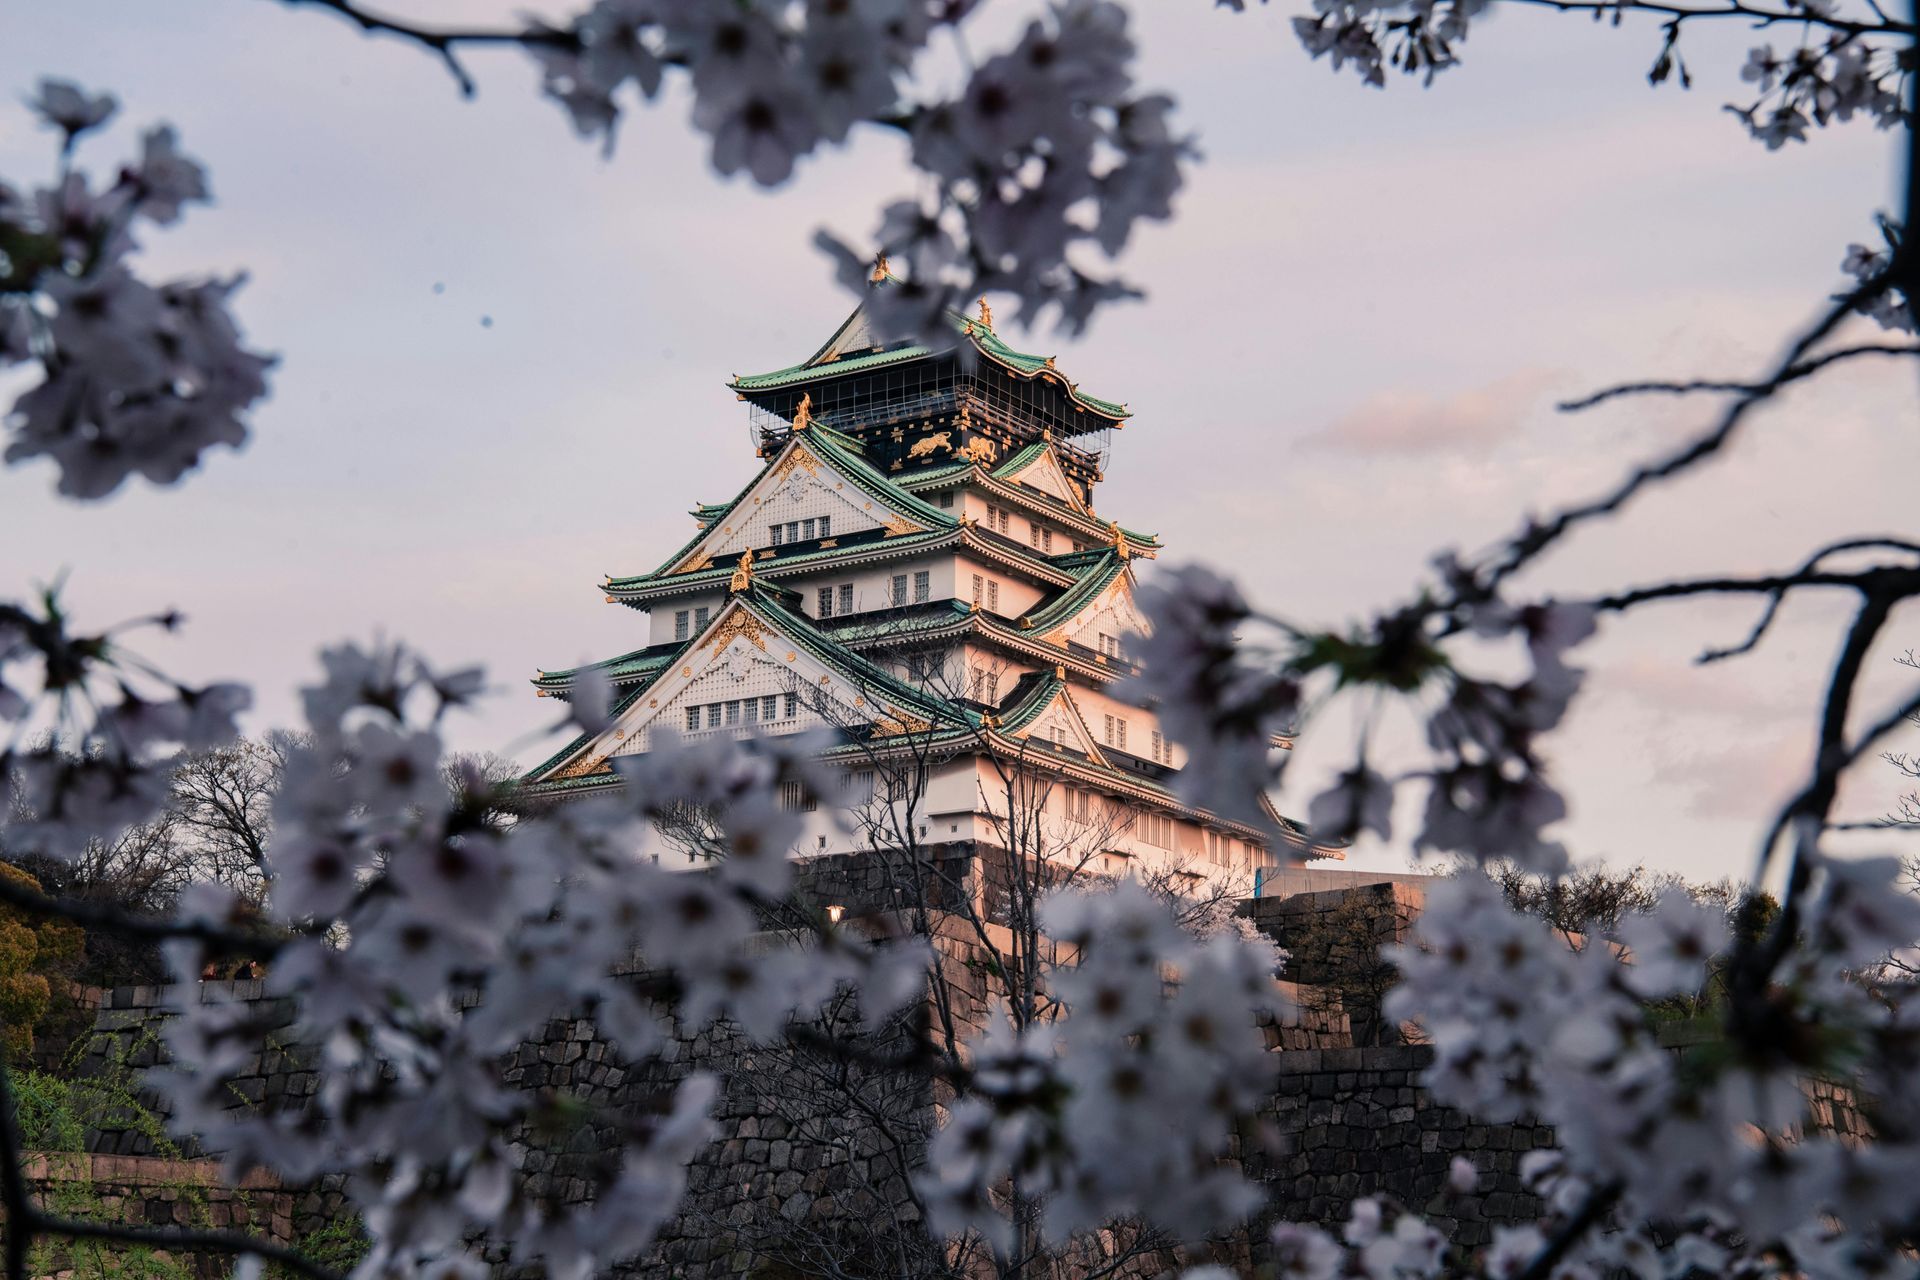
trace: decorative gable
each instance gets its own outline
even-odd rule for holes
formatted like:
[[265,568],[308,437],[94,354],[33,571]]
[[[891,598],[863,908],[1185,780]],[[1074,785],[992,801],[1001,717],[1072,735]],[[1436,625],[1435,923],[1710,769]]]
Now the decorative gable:
[[[1126,636],[1148,631],[1147,621],[1134,602],[1132,575],[1123,571],[1103,590],[1066,622],[1047,634],[1046,640],[1055,644],[1075,643],[1097,653],[1108,652]],[[1101,642],[1103,636],[1112,638],[1106,645]]]
[[1014,736],[1046,744],[1058,745],[1079,753],[1090,760],[1104,764],[1105,760],[1085,722],[1067,686],[1062,684],[1047,706]]
[[1052,443],[1048,442],[1043,446],[1034,459],[1016,471],[1005,474],[1003,478],[1054,497],[1083,512],[1087,510],[1079,489],[1066,475],[1059,462]]
[[883,733],[900,714],[878,694],[833,669],[736,597],[678,659],[601,733],[559,761],[534,781],[578,776],[600,770],[610,758],[650,751],[656,734],[666,729],[678,737],[695,738],[715,734],[738,735],[751,730],[781,735],[819,728],[843,729],[880,720]]
[[667,572],[688,573],[733,559],[746,551],[880,530],[896,535],[921,531],[925,526],[872,495],[798,436],[784,447],[777,459],[727,511],[708,526],[707,531]]

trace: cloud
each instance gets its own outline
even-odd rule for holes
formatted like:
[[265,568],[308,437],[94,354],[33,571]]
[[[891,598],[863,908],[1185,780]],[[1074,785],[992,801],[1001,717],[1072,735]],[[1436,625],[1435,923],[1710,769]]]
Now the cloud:
[[1305,437],[1302,443],[1309,447],[1365,456],[1458,453],[1482,454],[1520,434],[1550,389],[1566,381],[1565,375],[1556,371],[1530,370],[1448,395],[1434,395],[1395,389],[1374,393],[1326,427]]

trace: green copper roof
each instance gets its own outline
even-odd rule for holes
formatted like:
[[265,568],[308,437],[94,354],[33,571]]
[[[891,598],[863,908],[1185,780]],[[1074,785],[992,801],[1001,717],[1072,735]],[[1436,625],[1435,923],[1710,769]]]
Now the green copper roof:
[[[779,370],[731,379],[727,386],[738,392],[772,391],[931,356],[936,350],[924,344],[904,344],[847,355],[835,354],[836,340],[843,334],[863,328],[864,303],[839,328],[832,339],[805,362]],[[945,312],[948,325],[957,333],[969,339],[980,353],[1022,379],[1046,376],[1058,379],[1063,390],[1077,403],[1117,422],[1131,416],[1123,405],[1082,393],[1051,365],[1051,358],[1018,351],[1002,340],[990,325],[951,310]],[[894,282],[890,276],[877,287]]]
[[685,641],[645,647],[613,658],[569,669],[545,670],[532,682],[538,689],[555,690],[569,687],[585,672],[598,671],[615,685],[625,684],[638,679],[645,679],[666,668],[685,646]]
[[[1127,561],[1108,547],[1095,554],[1078,580],[1058,596],[1026,615],[1027,629],[1039,631],[1048,630],[1074,616],[1127,570]],[[1076,558],[1084,557],[1089,553],[1081,553]]]
[[[734,566],[718,566],[692,574],[674,574],[669,571],[688,556],[712,531],[713,527],[732,513],[790,448],[805,447],[852,482],[856,488],[889,507],[936,530],[949,530],[958,526],[955,517],[899,486],[863,459],[860,443],[840,433],[817,425],[798,435],[765,463],[748,484],[728,503],[697,508],[708,523],[652,573],[609,579],[609,587],[626,588],[652,584],[665,579],[701,581],[700,575],[727,576]],[[782,564],[815,558],[819,552],[783,559]],[[849,539],[841,538],[842,547]]]

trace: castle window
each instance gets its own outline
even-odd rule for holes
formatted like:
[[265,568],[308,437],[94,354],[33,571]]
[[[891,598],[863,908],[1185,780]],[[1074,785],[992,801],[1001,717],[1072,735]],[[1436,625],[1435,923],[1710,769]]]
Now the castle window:
[[761,705],[761,720],[768,722],[775,720],[777,711],[777,700],[776,695],[766,695],[760,699]]
[[1170,754],[1167,750],[1162,731],[1154,730],[1151,736],[1151,759],[1156,763],[1171,763]]
[[793,719],[797,713],[797,695],[793,693],[786,693],[785,698],[785,719]]
[[715,703],[706,705],[707,720],[706,724],[709,729],[720,727],[722,709],[720,704]]
[[704,630],[708,623],[710,615],[710,608],[703,606],[695,609],[693,624],[695,630]]
[[783,528],[781,524],[775,523],[770,526],[771,541],[772,545],[777,546],[782,545],[783,541]]
[[907,589],[908,579],[905,574],[892,575],[891,582],[891,602],[895,607],[907,604]]
[[832,587],[823,587],[818,589],[817,596],[817,616],[824,619],[832,617],[834,613],[834,592]]
[[744,699],[744,722],[751,725],[758,723],[759,716],[760,699],[756,697]]
[[1164,850],[1171,851],[1175,848],[1175,823],[1171,817],[1151,811],[1142,811],[1138,824],[1141,831],[1141,838],[1145,843]]
[[817,806],[816,800],[806,789],[803,784],[797,781],[789,781],[781,783],[780,796],[780,806],[790,811],[813,812]]
[[1111,659],[1117,659],[1120,655],[1118,637],[1105,633],[1098,633],[1098,649],[1099,653]]
[[675,626],[674,637],[676,641],[684,641],[688,639],[690,634],[690,612],[686,610],[680,610],[675,612]]
[[994,612],[998,612],[999,583],[990,579],[987,583],[987,609]]
[[809,518],[802,521],[802,540],[812,540],[816,535],[816,519]]
[[688,706],[686,710],[686,728],[689,732],[699,730],[701,726],[701,708],[697,706]]
[[939,495],[939,506],[944,509],[949,509],[953,507],[954,503],[954,494],[952,490],[944,490]]
[[843,615],[853,612],[854,586],[850,583],[840,585],[838,589],[838,612]]
[[982,604],[984,597],[984,579],[982,575],[976,574],[972,576],[972,602],[977,605]]
[[913,602],[918,603],[924,603],[930,601],[930,571],[916,571],[913,576]]
[[740,723],[741,710],[740,701],[736,700],[728,700],[725,704],[725,724],[729,727],[735,726]]
[[822,516],[818,518],[818,536],[825,538],[830,536],[830,516]]
[[1110,714],[1104,717],[1105,743],[1124,751],[1127,745],[1127,721],[1122,717],[1117,717]]

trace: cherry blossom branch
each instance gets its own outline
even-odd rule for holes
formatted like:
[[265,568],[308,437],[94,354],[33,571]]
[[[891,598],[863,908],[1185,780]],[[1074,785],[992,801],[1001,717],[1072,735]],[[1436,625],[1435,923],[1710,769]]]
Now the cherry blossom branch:
[[[1750,394],[1768,389],[1766,384],[1708,380],[1692,380],[1684,382],[1653,381],[1623,384],[1601,390],[1579,399],[1561,402],[1556,407],[1563,412],[1579,412],[1623,397],[1656,393],[1681,395],[1700,393]],[[1920,355],[1920,344],[1883,344],[1860,344],[1831,351],[1788,368],[1772,381],[1771,389],[1775,390],[1808,377],[1836,363],[1867,355]]]
[[1546,1280],[1570,1250],[1592,1230],[1621,1197],[1625,1186],[1617,1181],[1594,1188],[1573,1215],[1564,1222],[1516,1280]]
[[1534,521],[1511,540],[1481,579],[1489,591],[1526,566],[1569,532],[1596,519],[1616,514],[1648,487],[1681,474],[1716,454],[1734,437],[1752,409],[1780,389],[1787,374],[1806,359],[1809,351],[1838,327],[1852,312],[1883,295],[1891,285],[1891,271],[1869,278],[1836,300],[1805,333],[1793,341],[1771,375],[1742,392],[1713,427],[1669,454],[1636,467],[1623,481],[1602,497],[1563,509],[1543,521]]
[[432,29],[371,12],[348,0],[279,0],[290,7],[311,5],[336,13],[369,34],[389,35],[417,45],[436,55],[452,74],[463,97],[473,97],[477,87],[458,59],[456,45],[511,45],[523,47],[543,46],[577,50],[580,41],[572,32],[539,26],[513,29],[499,28],[458,28]]
[[1896,599],[1920,595],[1920,568],[1879,566],[1852,573],[1835,573],[1817,568],[1828,556],[1859,550],[1895,550],[1920,556],[1920,544],[1889,538],[1846,539],[1818,550],[1791,574],[1755,579],[1722,578],[1678,581],[1633,590],[1592,601],[1594,608],[1618,612],[1649,601],[1690,597],[1705,594],[1766,592],[1772,598],[1743,641],[1730,647],[1706,650],[1695,660],[1704,665],[1749,653],[1768,632],[1789,590],[1805,586],[1829,586],[1850,588],[1868,594],[1885,593]]
[[1783,23],[1801,23],[1807,26],[1853,35],[1874,34],[1912,34],[1916,29],[1912,24],[1881,16],[1878,21],[1864,22],[1820,13],[1810,9],[1771,9],[1749,5],[1736,0],[1712,8],[1665,3],[1660,0],[1517,0],[1522,3],[1563,12],[1612,16],[1624,13],[1643,12],[1673,19],[1679,22],[1697,19],[1748,19],[1758,28]]

